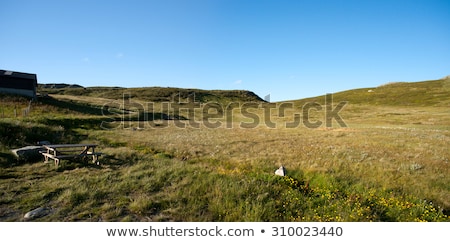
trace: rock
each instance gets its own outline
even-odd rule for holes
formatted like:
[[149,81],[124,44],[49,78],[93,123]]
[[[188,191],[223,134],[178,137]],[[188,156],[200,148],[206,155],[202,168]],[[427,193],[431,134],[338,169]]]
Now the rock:
[[42,159],[43,155],[39,152],[46,151],[44,150],[46,149],[41,146],[27,146],[17,149],[11,150],[14,155],[20,160],[25,161],[34,161]]
[[28,212],[24,215],[24,219],[26,220],[30,220],[42,217],[48,215],[51,211],[51,209],[46,207],[40,207]]
[[419,164],[415,163],[410,165],[410,170],[415,171],[415,170],[419,170],[423,168],[423,166]]
[[283,166],[279,166],[281,167],[275,171],[275,175],[281,176],[285,176],[286,174],[286,170]]

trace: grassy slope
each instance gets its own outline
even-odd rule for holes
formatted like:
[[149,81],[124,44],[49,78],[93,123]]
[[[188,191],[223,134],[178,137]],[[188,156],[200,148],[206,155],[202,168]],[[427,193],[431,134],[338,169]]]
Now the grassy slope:
[[250,101],[259,102],[263,100],[251,91],[241,90],[210,90],[192,89],[152,87],[142,88],[123,88],[101,87],[92,87],[88,88],[74,88],[48,89],[40,88],[38,92],[50,94],[59,94],[77,96],[84,96],[121,100],[124,94],[131,98],[148,102],[191,102],[195,100],[197,102],[222,102],[220,103],[235,101]]
[[[368,88],[364,88],[334,93],[333,98],[335,102],[346,101],[352,104],[359,104],[385,106],[435,106],[448,107],[450,104],[449,96],[448,95],[450,91],[450,79],[446,79],[434,80],[430,81],[416,82],[409,83],[403,82],[387,84],[378,87]],[[300,105],[306,102],[322,101],[324,97],[320,96],[321,97],[316,97],[299,100],[294,102]]]
[[[34,104],[28,117],[22,117],[22,111],[14,118],[14,109],[21,110],[28,105],[27,100],[3,97],[1,106],[3,114],[0,124],[0,221],[20,221],[24,213],[39,206],[50,206],[53,212],[39,221],[301,221],[449,221],[450,202],[449,152],[446,146],[450,141],[449,93],[447,80],[429,82],[394,84],[376,88],[352,90],[333,95],[335,103],[345,100],[350,102],[341,113],[349,128],[287,129],[282,126],[307,101],[324,102],[323,97],[295,101],[296,109],[288,110],[286,117],[280,117],[275,113],[271,114],[278,128],[272,129],[261,126],[251,129],[241,129],[236,122],[232,129],[224,126],[215,129],[177,128],[172,120],[167,128],[123,129],[105,130],[98,128],[103,118],[100,107],[105,100],[122,98],[120,89],[104,93],[95,91],[83,96],[69,96],[66,90],[54,99],[43,100]],[[9,154],[8,149],[34,143],[39,140],[49,140],[53,142],[95,142],[106,155],[102,157],[103,165],[99,167],[81,162],[65,162],[58,170],[49,164],[17,162]],[[274,176],[273,171],[281,164],[287,167],[289,176],[284,178]],[[145,101],[157,100],[140,88],[134,99]],[[313,117],[320,120],[323,115],[319,112],[312,112]],[[217,100],[225,103],[231,99],[223,98]],[[137,125],[130,118],[130,126]]]

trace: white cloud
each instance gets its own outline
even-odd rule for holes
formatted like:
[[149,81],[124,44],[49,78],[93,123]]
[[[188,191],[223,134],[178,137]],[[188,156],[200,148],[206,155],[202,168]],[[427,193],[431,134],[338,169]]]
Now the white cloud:
[[87,57],[86,57],[81,60],[84,62],[90,62],[90,59]]
[[233,83],[237,85],[238,85],[242,84],[242,80],[237,80]]
[[124,57],[124,54],[122,52],[118,52],[120,53],[117,53],[116,58],[120,59]]

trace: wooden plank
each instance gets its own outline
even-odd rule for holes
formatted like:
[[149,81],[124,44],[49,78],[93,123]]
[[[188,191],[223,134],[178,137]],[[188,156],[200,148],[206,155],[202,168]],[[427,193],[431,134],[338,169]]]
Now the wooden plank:
[[55,149],[60,148],[66,148],[83,147],[95,147],[98,145],[94,144],[55,144],[51,145],[44,145],[45,148]]
[[45,153],[41,153],[45,156],[54,159],[74,158],[86,156],[100,156],[104,153],[96,152],[94,153],[81,154],[65,155],[56,155],[56,156],[51,154]]
[[55,159],[70,158],[75,158],[80,155],[58,155],[56,156],[51,154],[45,153],[43,153],[43,155],[49,158]]
[[63,148],[58,149],[54,149],[59,153],[66,153],[75,152],[79,153],[82,152],[82,149],[68,149],[69,147],[67,149]]
[[54,155],[52,154],[46,153],[42,153],[42,155],[43,155],[50,158],[54,158]]
[[99,156],[103,154],[101,153],[94,153],[90,154],[84,154],[74,155],[74,157],[89,156]]

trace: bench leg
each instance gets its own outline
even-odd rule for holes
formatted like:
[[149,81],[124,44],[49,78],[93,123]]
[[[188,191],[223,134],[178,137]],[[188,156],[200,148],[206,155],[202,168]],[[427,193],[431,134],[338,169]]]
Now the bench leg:
[[60,160],[56,158],[55,159],[55,166],[58,167],[60,162]]
[[98,160],[98,156],[97,155],[93,155],[93,163],[97,165],[100,165],[100,162]]

